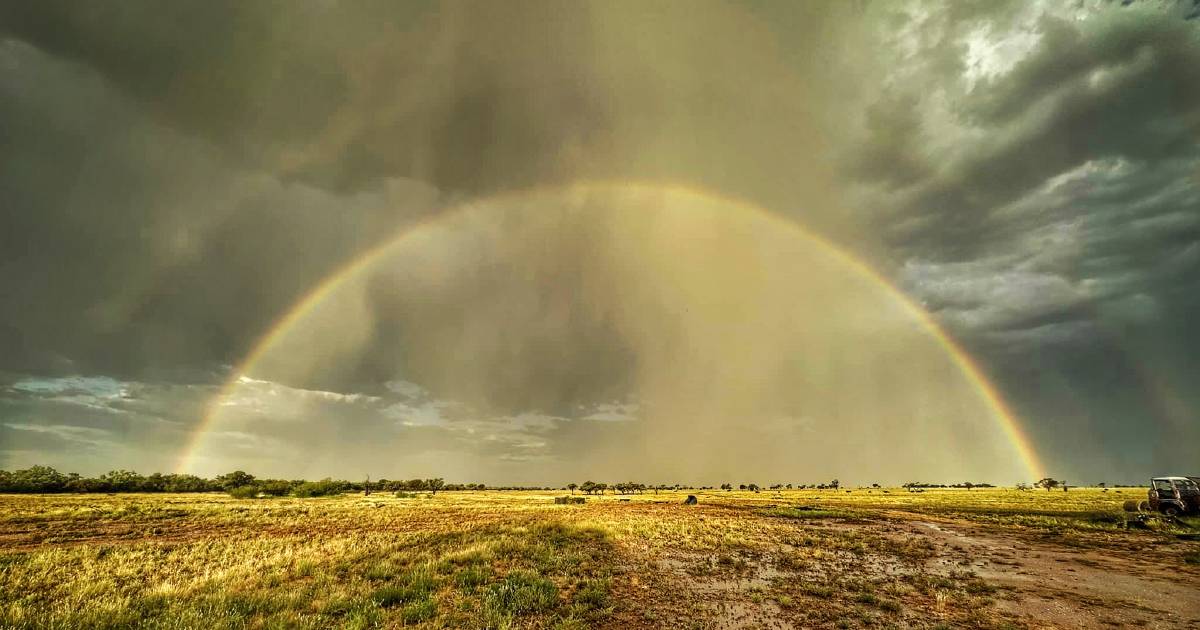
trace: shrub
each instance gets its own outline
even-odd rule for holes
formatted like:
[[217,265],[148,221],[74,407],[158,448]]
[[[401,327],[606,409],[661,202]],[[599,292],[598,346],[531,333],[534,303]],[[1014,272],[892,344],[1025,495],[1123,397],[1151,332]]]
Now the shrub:
[[293,496],[301,498],[327,496],[340,494],[346,490],[346,482],[336,481],[327,478],[320,481],[312,482],[304,482],[294,487],[291,492]]
[[260,491],[258,487],[254,485],[246,485],[233,488],[228,491],[230,496],[240,499],[252,499],[257,497]]
[[262,494],[270,496],[283,496],[288,494],[292,490],[292,486],[291,482],[280,480],[268,480],[257,483],[257,487]]

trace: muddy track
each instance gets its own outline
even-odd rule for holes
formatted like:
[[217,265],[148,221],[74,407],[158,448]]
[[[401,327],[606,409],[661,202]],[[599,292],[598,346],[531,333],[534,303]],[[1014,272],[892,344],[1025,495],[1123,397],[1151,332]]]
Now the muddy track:
[[[1022,535],[989,529],[967,521],[931,521],[924,519],[901,522],[907,534],[932,537],[944,548],[951,548],[966,556],[969,570],[989,582],[1012,588],[1019,598],[998,600],[998,606],[1021,614],[1031,627],[1083,628],[1134,625],[1145,627],[1184,628],[1200,627],[1200,578],[1195,571],[1148,560],[1141,556],[1110,549],[1097,550],[1058,546],[1038,541],[1028,534]],[[934,563],[948,563],[950,554],[943,554]],[[1168,553],[1153,554],[1161,559]]]
[[[897,544],[932,550],[929,557],[918,560],[877,554],[843,557],[831,554],[821,567],[781,571],[778,561],[788,553],[786,543],[739,566],[738,570],[721,571],[712,558],[680,549],[665,549],[649,555],[629,548],[628,575],[619,593],[630,602],[609,627],[688,627],[721,629],[860,626],[845,605],[815,617],[781,605],[768,592],[826,583],[832,572],[879,584],[919,575],[969,577],[997,591],[988,601],[1001,625],[1032,628],[1200,628],[1200,572],[1182,565],[1163,563],[1189,544],[1158,541],[1151,555],[1118,548],[1089,549],[1046,542],[1040,532],[978,524],[970,521],[911,513],[889,513],[886,519],[855,521],[794,521],[795,528],[886,538]],[[976,624],[942,613],[942,601],[924,602],[908,600],[906,610],[888,621],[899,627],[926,627],[940,623],[956,627],[994,624]]]

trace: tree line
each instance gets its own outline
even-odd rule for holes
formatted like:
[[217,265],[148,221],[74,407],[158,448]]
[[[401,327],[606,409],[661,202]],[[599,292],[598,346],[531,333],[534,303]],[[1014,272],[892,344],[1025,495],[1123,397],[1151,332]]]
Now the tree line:
[[[420,478],[404,480],[379,479],[356,482],[326,478],[318,481],[270,479],[261,479],[239,470],[209,479],[189,474],[160,474],[142,475],[134,471],[119,469],[94,477],[85,477],[75,473],[63,473],[51,467],[38,465],[15,471],[0,470],[0,493],[86,493],[163,492],[168,493],[227,492],[236,496],[294,496],[301,497],[322,496],[351,492],[423,492],[499,490],[555,490],[560,488],[544,486],[488,486],[482,483],[446,483],[442,478]],[[588,480],[581,484],[570,483],[560,489],[592,495],[605,493],[630,494],[688,489],[715,490],[712,486],[687,486],[679,484],[646,484],[635,482],[604,483]],[[901,486],[913,492],[931,488],[993,488],[992,484],[967,482],[948,484],[909,482]],[[810,484],[775,484],[766,488],[772,490],[794,489],[837,490],[843,487],[837,478],[829,482]],[[1065,481],[1044,478],[1032,484],[1017,484],[1017,490],[1028,490],[1032,487],[1065,490],[1069,487]],[[719,489],[759,492],[764,488],[755,483],[741,483],[736,486],[729,482],[720,484]],[[877,483],[868,487],[881,488]]]
[[352,491],[442,491],[485,490],[485,484],[447,484],[440,478],[429,479],[389,480],[354,482],[344,480],[324,479],[316,481],[301,480],[261,479],[244,471],[234,471],[210,479],[188,474],[160,474],[143,475],[130,470],[114,470],[95,477],[85,477],[75,473],[63,473],[49,466],[33,466],[26,469],[12,471],[0,470],[0,493],[101,493],[154,492],[177,493],[227,492],[236,496],[295,496],[300,497],[323,496]]

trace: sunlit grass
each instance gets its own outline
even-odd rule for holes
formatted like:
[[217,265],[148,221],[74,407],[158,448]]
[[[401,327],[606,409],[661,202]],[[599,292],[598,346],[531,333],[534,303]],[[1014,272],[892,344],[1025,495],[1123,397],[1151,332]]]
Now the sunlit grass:
[[[697,579],[748,579],[763,567],[805,579],[762,582],[743,594],[748,606],[776,605],[819,625],[824,615],[867,615],[878,622],[923,607],[967,616],[995,591],[979,578],[903,571],[880,583],[866,581],[852,568],[868,560],[918,568],[936,553],[929,541],[840,528],[857,523],[885,523],[901,511],[906,519],[960,517],[985,525],[1058,536],[1057,544],[1093,544],[1163,535],[1146,531],[1121,531],[1120,503],[1138,493],[1080,489],[1067,492],[996,490],[949,490],[910,494],[900,490],[741,492],[699,491],[700,506],[681,505],[686,493],[638,494],[625,503],[612,496],[590,497],[584,505],[554,505],[555,492],[447,492],[425,498],[348,495],[324,498],[239,499],[218,495],[118,495],[2,496],[0,504],[0,627],[33,628],[203,627],[208,628],[279,627],[590,627],[621,611],[648,559],[674,557]],[[1192,552],[1177,560],[1181,567],[1200,562]],[[701,599],[693,604],[702,612],[717,604]]]

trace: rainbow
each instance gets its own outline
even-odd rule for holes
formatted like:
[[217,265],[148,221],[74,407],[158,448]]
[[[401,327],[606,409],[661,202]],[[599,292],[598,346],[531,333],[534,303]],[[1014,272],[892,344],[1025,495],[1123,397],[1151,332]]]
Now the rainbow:
[[201,443],[217,422],[222,403],[231,395],[242,377],[252,372],[256,365],[292,327],[332,294],[345,282],[370,268],[407,242],[419,237],[447,218],[493,202],[526,198],[555,191],[586,193],[592,191],[615,191],[666,193],[717,202],[742,212],[756,215],[820,248],[828,254],[880,288],[900,305],[944,350],[952,362],[978,392],[1017,454],[1026,473],[1034,480],[1043,477],[1043,467],[1014,413],[971,356],[928,313],[872,267],[829,240],[788,219],[745,201],[693,186],[666,183],[630,181],[601,182],[579,182],[562,187],[525,189],[461,204],[404,228],[381,244],[368,250],[327,276],[286,311],[256,342],[249,353],[231,370],[228,377],[206,406],[202,418],[188,439],[175,471],[182,473],[193,469]]

